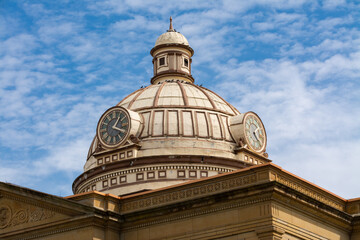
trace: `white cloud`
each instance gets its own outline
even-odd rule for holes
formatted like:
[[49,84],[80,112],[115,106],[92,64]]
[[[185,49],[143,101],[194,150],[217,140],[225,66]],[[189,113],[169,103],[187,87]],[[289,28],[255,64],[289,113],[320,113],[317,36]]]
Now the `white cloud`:
[[243,12],[254,7],[260,6],[262,7],[274,9],[294,9],[301,7],[305,4],[316,4],[312,1],[304,0],[275,0],[271,1],[263,0],[243,1],[229,0],[225,0],[224,2],[223,0],[224,7],[226,10],[236,12]]
[[135,15],[133,18],[124,20],[118,21],[112,25],[113,30],[118,31],[123,33],[127,33],[129,31],[135,31],[144,32],[145,30],[150,31],[157,30],[157,31],[161,30],[159,26],[160,25],[164,23],[157,20],[157,21],[151,20],[153,19],[148,19],[143,16],[139,15]]
[[285,147],[275,152],[272,158],[276,164],[289,171],[338,195],[346,199],[358,197],[359,193],[355,191],[358,181],[359,183],[358,168],[354,166],[358,166],[358,157],[360,153],[359,144],[360,146],[360,140],[336,139],[330,142],[324,138],[315,144],[300,143]]
[[20,160],[12,161],[6,161],[2,159],[0,159],[0,163],[1,181],[12,183],[23,184],[30,180],[29,176],[25,175],[24,173],[28,172],[28,169],[26,167],[26,163],[24,162],[20,162]]
[[85,133],[87,137],[79,139],[75,137],[73,137],[71,142],[63,142],[56,146],[52,146],[50,154],[46,158],[38,160],[33,162],[33,174],[40,175],[48,175],[58,171],[71,172],[78,172],[82,168],[85,163],[87,153],[90,145],[89,142],[90,137],[88,133]]
[[326,9],[335,9],[337,7],[345,6],[346,2],[346,0],[323,0],[322,3],[323,7]]
[[[355,119],[360,119],[359,99],[358,95],[360,71],[359,51],[348,55],[337,54],[322,61],[318,60],[299,62],[294,62],[282,59],[278,60],[270,59],[259,62],[252,61],[239,63],[232,62],[230,66],[218,69],[220,73],[218,79],[229,79],[217,85],[219,94],[227,97],[242,112],[253,110],[258,113],[263,120],[268,134],[268,149],[271,159],[283,168],[347,198],[356,197],[350,186],[342,187],[338,184],[347,174],[350,183],[358,181],[356,171],[352,166],[357,166],[356,160],[359,153],[360,122]],[[330,180],[329,176],[333,176]]]
[[9,38],[4,41],[2,41],[2,46],[0,49],[0,54],[9,54],[14,56],[18,56],[19,54],[28,53],[34,49],[37,45],[36,39],[33,35],[27,34],[20,34]]
[[[268,132],[270,157],[280,166],[331,190],[337,191],[341,185],[335,181],[346,175],[346,168],[353,175],[356,163],[359,154],[355,147],[359,144],[359,101],[360,32],[354,25],[358,7],[355,3],[345,5],[343,1],[322,2],[310,1],[260,0],[243,2],[230,0],[219,2],[197,1],[123,1],[107,0],[100,3],[89,1],[81,2],[84,8],[72,9],[65,3],[63,9],[54,8],[55,4],[22,4],[25,14],[20,10],[15,14],[0,16],[0,117],[0,146],[2,150],[0,171],[5,172],[1,179],[36,188],[43,182],[42,189],[53,193],[64,192],[64,185],[69,189],[75,174],[81,171],[91,139],[95,133],[96,123],[102,112],[142,85],[147,85],[152,74],[151,57],[148,53],[158,36],[167,30],[169,15],[173,16],[175,28],[186,36],[195,51],[193,59],[193,74],[197,83],[203,83],[227,99],[243,112],[252,110],[258,113],[263,120]],[[349,186],[336,193],[351,197],[353,184],[350,180]],[[338,8],[349,12],[345,14],[332,14]],[[345,163],[335,170],[339,159]],[[59,182],[58,188],[51,189],[55,182]],[[327,175],[337,175],[330,180]]]
[[272,43],[276,41],[278,42],[282,42],[282,39],[280,35],[276,33],[272,33],[266,32],[268,33],[262,33],[255,36],[248,36],[247,35],[246,40],[251,41],[258,41],[266,43]]
[[51,11],[47,10],[44,6],[45,5],[34,3],[30,4],[28,3],[24,3],[22,7],[23,7],[23,10],[28,14],[26,15],[32,16],[36,18],[43,17],[44,15],[48,15],[51,14]]
[[93,11],[96,11],[96,14],[103,14],[108,15],[116,13],[117,14],[131,14],[134,12],[138,12],[145,11],[152,14],[164,16],[168,16],[170,12],[176,13],[182,10],[199,10],[206,9],[220,5],[219,3],[206,1],[196,0],[170,1],[156,0],[157,1],[135,0],[109,0],[99,3],[89,2],[88,8]]
[[40,26],[38,31],[39,37],[39,39],[47,44],[48,44],[59,41],[63,41],[63,39],[68,37],[77,36],[79,30],[79,26],[74,23],[70,22],[65,22],[62,20],[51,20],[47,19],[40,22]]

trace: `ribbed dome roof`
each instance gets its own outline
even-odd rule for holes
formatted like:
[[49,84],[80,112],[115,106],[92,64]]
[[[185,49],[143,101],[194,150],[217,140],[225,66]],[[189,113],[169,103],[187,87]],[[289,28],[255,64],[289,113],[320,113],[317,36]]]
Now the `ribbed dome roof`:
[[145,88],[140,89],[127,96],[124,100],[123,100],[117,105],[135,111],[143,110],[144,109],[173,107],[182,108],[198,108],[216,111],[231,115],[240,114],[234,107],[215,93],[203,87],[198,86],[194,84],[171,80],[168,80],[155,85],[151,85]]
[[[155,110],[180,109],[186,110],[205,111],[217,112],[225,116],[232,116],[240,114],[240,112],[218,95],[210,90],[200,86],[191,83],[173,80],[167,80],[154,85],[139,89],[126,97],[120,102],[117,105],[133,111],[142,113]],[[89,149],[88,158],[95,152],[98,142],[96,136]],[[228,141],[232,141],[230,136],[228,134]],[[229,128],[225,125],[225,129]],[[143,134],[140,138],[144,138]],[[148,124],[148,119],[145,124]]]
[[166,32],[159,36],[157,40],[156,39],[155,47],[160,45],[167,44],[179,44],[189,46],[189,44],[185,36],[178,32],[172,31],[168,31],[170,32]]

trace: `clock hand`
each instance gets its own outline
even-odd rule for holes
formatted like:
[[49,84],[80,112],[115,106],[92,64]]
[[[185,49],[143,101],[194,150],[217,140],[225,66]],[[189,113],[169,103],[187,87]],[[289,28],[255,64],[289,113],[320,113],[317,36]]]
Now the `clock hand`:
[[257,128],[254,132],[256,137],[258,141],[262,144],[262,142],[260,138],[260,136],[256,136],[260,134],[259,133],[260,128]]
[[115,126],[118,124],[120,117],[118,117],[115,123],[112,127],[114,129],[118,128]]
[[253,137],[254,136],[257,141],[258,139],[258,138],[256,134],[256,133],[258,129],[257,129],[253,131],[252,132]]
[[258,139],[256,135],[255,130],[253,133],[253,137],[254,136],[257,141]]
[[113,126],[112,128],[121,132],[125,133],[126,131],[126,130]]

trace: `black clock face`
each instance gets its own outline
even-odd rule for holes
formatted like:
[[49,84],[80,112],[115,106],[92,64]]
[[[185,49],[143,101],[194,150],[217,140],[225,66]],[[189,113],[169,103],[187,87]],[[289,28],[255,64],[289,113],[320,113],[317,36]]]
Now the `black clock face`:
[[127,113],[122,109],[118,108],[114,108],[105,113],[100,120],[98,127],[98,134],[100,141],[104,144],[108,146],[113,146],[120,145],[125,139],[129,131],[129,118]]

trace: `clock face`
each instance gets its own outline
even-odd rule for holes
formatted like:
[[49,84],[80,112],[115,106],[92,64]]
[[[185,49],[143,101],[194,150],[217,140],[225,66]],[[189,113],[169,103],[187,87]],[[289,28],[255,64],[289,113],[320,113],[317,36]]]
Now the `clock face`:
[[265,149],[266,141],[266,135],[264,127],[259,117],[252,113],[250,113],[245,116],[244,122],[245,120],[245,126],[244,124],[245,130],[245,135],[246,141],[250,146],[255,151],[259,152]]
[[100,119],[98,124],[97,133],[99,139],[102,144],[108,147],[114,147],[118,146],[125,141],[129,132],[130,127],[129,116],[125,109],[118,107],[113,107],[106,111]]

